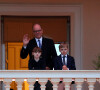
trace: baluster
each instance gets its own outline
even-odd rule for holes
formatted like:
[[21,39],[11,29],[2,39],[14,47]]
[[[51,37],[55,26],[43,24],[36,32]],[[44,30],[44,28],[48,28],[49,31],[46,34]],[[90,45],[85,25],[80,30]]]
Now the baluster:
[[65,84],[65,90],[70,90],[70,86],[72,81],[72,78],[66,79],[68,78],[64,78],[63,81]]
[[100,84],[100,78],[98,79],[97,79]]
[[41,85],[41,90],[45,90],[46,86],[45,86],[47,82],[48,79],[44,78],[40,78],[39,81],[39,82]]
[[59,78],[55,78],[53,79],[52,77],[51,81],[53,85],[53,90],[57,90],[58,88],[58,84],[60,80]]
[[17,84],[17,90],[22,90],[22,84],[24,81],[24,79],[17,79],[15,80]]
[[34,84],[36,81],[36,79],[27,79],[27,81],[29,85],[29,90],[33,90],[34,86]]
[[94,79],[90,78],[92,79],[88,78],[87,81],[89,85],[89,90],[94,90],[94,85],[96,81],[96,79],[92,78]]
[[3,81],[6,86],[5,85],[5,90],[10,90],[10,85],[12,81],[12,79],[4,79]]
[[76,90],[82,90],[82,84],[84,81],[84,79],[78,78],[76,78],[75,81],[76,85],[77,84],[76,88],[78,89]]

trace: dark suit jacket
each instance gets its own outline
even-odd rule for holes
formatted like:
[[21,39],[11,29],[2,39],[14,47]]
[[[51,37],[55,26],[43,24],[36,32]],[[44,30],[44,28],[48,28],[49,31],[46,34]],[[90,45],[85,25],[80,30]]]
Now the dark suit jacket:
[[[69,69],[70,70],[76,70],[75,61],[73,57],[68,55],[67,56],[67,65],[66,65]],[[57,70],[62,70],[62,66],[63,66],[61,55],[59,56],[57,56],[54,61],[54,69]]]
[[[44,58],[46,62],[46,66],[50,68],[51,70],[53,67],[53,58],[57,56],[56,51],[55,49],[53,40],[46,38],[43,37],[42,44],[42,49],[41,47],[42,51],[42,56],[41,54],[42,58]],[[22,59],[23,57],[23,59],[27,57],[28,53],[30,57],[30,61],[32,58],[32,52],[33,48],[37,46],[37,44],[35,38],[34,38],[30,40],[28,44],[26,49],[25,49],[22,47],[20,55]]]

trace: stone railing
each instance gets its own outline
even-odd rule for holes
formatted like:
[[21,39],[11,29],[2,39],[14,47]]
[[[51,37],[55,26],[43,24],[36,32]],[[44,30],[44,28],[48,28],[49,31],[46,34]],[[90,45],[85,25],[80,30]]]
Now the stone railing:
[[100,71],[98,70],[74,70],[76,71],[72,70],[68,71],[62,70],[64,71],[57,70],[53,71],[55,70],[50,71],[52,70],[41,70],[35,71],[37,70],[31,71],[33,70],[29,71],[31,70],[0,70],[0,81],[4,81],[3,82],[5,85],[5,90],[10,90],[10,82],[11,84],[12,80],[16,80],[15,81],[17,84],[17,90],[22,90],[22,82],[23,84],[24,80],[28,80],[27,81],[29,85],[29,90],[33,90],[34,85],[33,87],[33,85],[35,82],[37,78],[38,80],[41,85],[41,90],[45,90],[45,85],[48,79],[52,82],[53,86],[53,90],[57,90],[58,86],[58,84],[61,78],[63,78],[63,82],[65,83],[65,90],[70,90],[70,85],[72,81],[75,81],[76,86],[77,90],[81,90],[82,88],[82,84],[85,80],[87,82],[89,86],[88,85],[88,90],[94,90],[94,85],[96,81],[100,83]]

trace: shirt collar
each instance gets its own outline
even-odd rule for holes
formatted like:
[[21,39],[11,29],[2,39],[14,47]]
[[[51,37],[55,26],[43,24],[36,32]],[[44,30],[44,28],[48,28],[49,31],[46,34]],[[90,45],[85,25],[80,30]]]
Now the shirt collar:
[[63,58],[63,56],[67,57],[67,53],[66,55],[62,55],[61,53],[61,57]]
[[35,38],[36,42],[38,42],[38,40],[42,41],[42,37],[43,38],[42,36],[40,39]]

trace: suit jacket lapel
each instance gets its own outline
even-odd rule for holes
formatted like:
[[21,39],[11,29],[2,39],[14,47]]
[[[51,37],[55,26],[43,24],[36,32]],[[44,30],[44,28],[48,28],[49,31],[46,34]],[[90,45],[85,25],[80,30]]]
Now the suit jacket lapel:
[[42,49],[46,46],[44,45],[48,43],[45,42],[46,40],[43,36],[42,41],[42,45],[41,49]]
[[42,45],[41,49],[43,49],[45,42],[44,38],[42,38]]
[[33,41],[33,45],[38,46],[36,41],[34,37]]
[[63,64],[61,54],[59,57],[59,61],[63,67]]
[[67,55],[67,67],[69,63],[69,55]]

